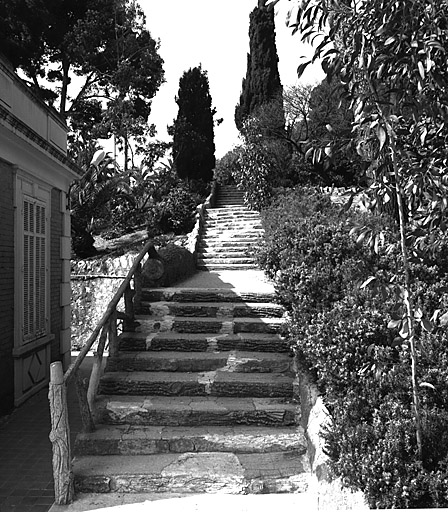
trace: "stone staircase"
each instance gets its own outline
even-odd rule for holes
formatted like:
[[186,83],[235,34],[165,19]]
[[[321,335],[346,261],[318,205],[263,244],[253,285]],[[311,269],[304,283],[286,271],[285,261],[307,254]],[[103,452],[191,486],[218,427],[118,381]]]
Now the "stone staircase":
[[253,248],[258,242],[262,231],[262,227],[259,213],[248,209],[244,204],[243,192],[231,186],[221,186],[218,190],[216,199],[215,208],[207,209],[204,230],[198,253],[198,268],[202,270],[220,271],[225,270],[241,270],[257,268],[253,253]]
[[[144,289],[136,332],[121,333],[118,356],[108,359],[97,402],[97,430],[92,433],[78,435],[75,446],[74,475],[77,492],[102,493],[222,493],[231,494],[303,492],[309,487],[310,473],[304,433],[300,425],[293,364],[288,345],[282,336],[285,321],[282,308],[275,303],[273,289],[258,270],[213,271],[207,266],[207,272],[201,272],[174,288]],[[209,224],[204,240],[207,255],[222,254],[210,250],[214,232],[225,219],[217,214],[219,208],[208,211]],[[240,199],[220,192],[221,209],[230,211],[235,218],[247,218],[240,205],[226,204]]]

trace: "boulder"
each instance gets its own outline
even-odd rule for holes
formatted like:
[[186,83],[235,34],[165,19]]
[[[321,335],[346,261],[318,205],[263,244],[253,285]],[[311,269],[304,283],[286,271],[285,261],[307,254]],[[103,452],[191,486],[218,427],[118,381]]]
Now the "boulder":
[[174,244],[169,244],[157,251],[157,256],[151,254],[149,259],[145,263],[142,270],[143,286],[152,287],[165,287],[170,286],[183,279],[193,274],[196,270],[193,256],[191,252],[184,248]]

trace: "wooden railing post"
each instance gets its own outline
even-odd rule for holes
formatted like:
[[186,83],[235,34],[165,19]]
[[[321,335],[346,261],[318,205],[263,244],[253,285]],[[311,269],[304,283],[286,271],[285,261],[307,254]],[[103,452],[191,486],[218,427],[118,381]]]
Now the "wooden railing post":
[[125,313],[125,317],[123,325],[123,331],[132,331],[133,329],[135,319],[134,304],[133,300],[135,292],[131,287],[129,282],[126,288],[124,293]]
[[88,402],[87,398],[88,378],[82,378],[79,371],[76,374],[76,387],[81,417],[83,428],[83,432],[92,432],[95,430],[95,426],[91,411]]
[[94,407],[95,399],[97,392],[101,375],[102,367],[103,355],[109,328],[109,322],[107,322],[103,327],[98,344],[97,350],[95,352],[94,357],[94,361],[91,374],[88,388],[87,393],[87,401],[91,412],[94,417]]
[[134,277],[134,289],[135,293],[134,298],[134,311],[139,313],[141,309],[142,287],[142,265],[139,263],[135,270]]
[[63,370],[61,362],[55,362],[50,365],[50,373],[49,396],[51,420],[51,431],[49,437],[52,443],[53,459],[52,461],[53,467],[55,502],[60,505],[65,505],[73,502],[74,490],[73,477],[70,446],[70,436],[67,405],[67,390],[64,380]]
[[114,311],[111,315],[109,322],[109,331],[108,335],[109,341],[109,357],[115,357],[118,353],[118,341],[117,318],[117,311]]

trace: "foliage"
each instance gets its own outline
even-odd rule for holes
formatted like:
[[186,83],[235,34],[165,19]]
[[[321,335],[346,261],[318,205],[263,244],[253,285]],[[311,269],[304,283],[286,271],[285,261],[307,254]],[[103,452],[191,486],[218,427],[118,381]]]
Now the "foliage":
[[[418,257],[420,241],[432,236],[434,228],[446,229],[445,219],[448,206],[446,186],[442,179],[448,159],[447,141],[448,133],[448,100],[446,94],[448,79],[447,55],[448,31],[446,20],[448,13],[448,3],[399,0],[392,3],[381,0],[370,0],[349,5],[343,0],[301,1],[291,25],[302,33],[302,39],[321,39],[313,57],[322,59],[322,66],[329,77],[336,76],[346,85],[347,95],[354,109],[354,127],[362,137],[358,145],[359,154],[370,161],[373,184],[368,191],[377,204],[389,201],[395,195],[400,229],[400,245],[402,256],[402,270],[392,278],[402,280],[400,295],[403,303],[400,334],[407,340],[411,352],[412,389],[416,436],[420,458],[423,462],[423,427],[419,404],[418,361],[418,340],[417,324],[421,323],[425,329],[433,329],[429,319],[423,320],[412,293],[410,265],[413,256]],[[309,63],[305,62],[299,68],[299,75]]]
[[217,182],[222,185],[229,185],[234,184],[234,174],[238,165],[238,154],[237,150],[233,149],[227,153],[220,159],[217,162],[214,173],[214,177]]
[[[416,438],[413,434],[414,419],[409,346],[399,335],[400,326],[394,322],[394,314],[403,304],[390,295],[379,295],[360,285],[370,274],[385,277],[394,274],[402,265],[402,255],[398,247],[391,242],[398,237],[396,226],[387,219],[370,216],[364,217],[352,209],[342,214],[330,200],[311,188],[284,192],[262,215],[267,241],[259,257],[269,276],[275,280],[276,289],[291,318],[290,335],[295,350],[314,373],[333,420],[324,433],[326,448],[334,472],[349,487],[363,490],[371,507],[389,508],[446,507],[448,503],[447,484],[447,463],[448,349],[446,324],[430,334],[418,324],[420,340],[418,349],[424,461],[420,460]],[[411,264],[412,290],[419,308],[424,312],[428,310],[445,310],[447,302],[448,269],[447,265],[448,237],[439,231],[437,249],[425,252],[425,258]],[[351,227],[360,223],[369,227],[356,244],[350,235]],[[384,247],[393,247],[387,253],[374,250],[378,233],[385,233]]]
[[281,98],[282,90],[278,68],[278,58],[275,41],[275,30],[273,5],[266,6],[263,0],[250,14],[249,37],[250,51],[247,57],[247,71],[242,83],[242,91],[239,102],[235,109],[235,123],[238,129],[241,130],[247,118],[257,114],[257,110],[265,104],[275,101],[277,105],[277,113],[275,121],[275,132],[282,132],[285,124]]
[[[86,141],[92,138],[105,138],[111,134],[126,140],[130,136],[142,135],[150,112],[151,101],[163,81],[163,61],[158,53],[158,45],[145,27],[145,20],[142,12],[135,1],[125,0],[68,0],[64,1],[22,0],[3,0],[0,6],[0,44],[4,53],[28,78],[30,87],[46,101],[56,105],[61,115],[73,122],[72,128],[75,132],[75,141]],[[82,85],[78,87],[79,80],[72,80],[73,76],[82,78]]]
[[96,151],[82,178],[72,184],[70,191],[70,199],[72,235],[72,247],[77,256],[83,258],[91,256],[95,254],[93,234],[98,220],[110,216],[110,206],[113,198],[119,203],[129,200],[129,188],[126,179],[120,172],[112,158],[101,151]]
[[179,109],[177,117],[169,131],[173,136],[173,153],[174,163],[179,177],[211,181],[215,164],[214,125],[213,117],[216,109],[212,109],[212,100],[210,94],[207,73],[200,67],[191,68],[183,74],[179,82],[179,91],[176,99]]

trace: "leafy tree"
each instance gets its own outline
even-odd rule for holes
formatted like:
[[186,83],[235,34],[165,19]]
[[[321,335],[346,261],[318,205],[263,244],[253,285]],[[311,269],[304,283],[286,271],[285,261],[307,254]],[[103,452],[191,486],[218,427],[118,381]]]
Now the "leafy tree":
[[126,141],[128,137],[142,134],[150,111],[151,101],[163,81],[163,61],[158,53],[158,44],[146,29],[144,15],[134,0],[3,0],[0,5],[0,47],[15,67],[24,73],[30,85],[44,100],[56,106],[61,115],[68,119],[77,135],[76,140],[103,137],[113,134]]
[[[291,25],[302,34],[302,39],[321,39],[312,60],[321,59],[323,68],[329,76],[338,76],[347,87],[347,97],[354,110],[354,127],[362,137],[358,144],[358,152],[365,158],[370,160],[372,184],[366,192],[371,198],[371,205],[388,203],[393,195],[397,200],[402,271],[384,284],[384,289],[394,292],[400,305],[393,314],[390,326],[398,329],[400,337],[408,344],[411,364],[411,380],[416,436],[419,458],[424,463],[420,398],[419,394],[420,386],[428,384],[419,382],[416,345],[418,341],[418,323],[425,330],[432,331],[434,325],[417,306],[413,293],[410,264],[413,259],[421,257],[426,244],[430,249],[437,245],[437,230],[446,231],[447,191],[445,174],[448,158],[448,98],[446,94],[448,83],[448,1],[368,0],[349,4],[343,0],[304,0],[297,5],[296,17],[289,20]],[[299,73],[303,72],[309,62],[299,65]],[[373,246],[380,250],[381,244],[374,241]],[[376,280],[373,275],[368,281],[375,284]],[[361,232],[361,236],[366,237],[366,230]]]
[[179,108],[177,117],[168,132],[173,136],[173,144],[172,148],[175,167],[180,178],[185,178],[198,180],[211,181],[213,177],[213,171],[215,164],[214,121],[215,110],[212,106],[212,99],[210,94],[207,74],[200,66],[187,70],[180,79],[178,95],[176,99]]
[[235,109],[235,123],[240,132],[243,127],[244,121],[250,116],[256,114],[259,108],[269,103],[276,102],[276,118],[274,124],[277,132],[281,132],[285,125],[282,101],[282,88],[278,68],[278,58],[275,41],[274,6],[277,2],[266,5],[267,0],[260,0],[257,6],[250,15],[249,35],[250,43],[250,51],[247,57],[247,71],[242,83],[242,91],[239,102]]
[[128,181],[118,168],[115,161],[101,150],[97,150],[91,159],[82,178],[74,182],[70,190],[70,194],[72,238],[72,246],[76,255],[82,259],[96,254],[93,235],[98,221],[111,216],[111,205],[113,201],[127,201],[131,198]]

